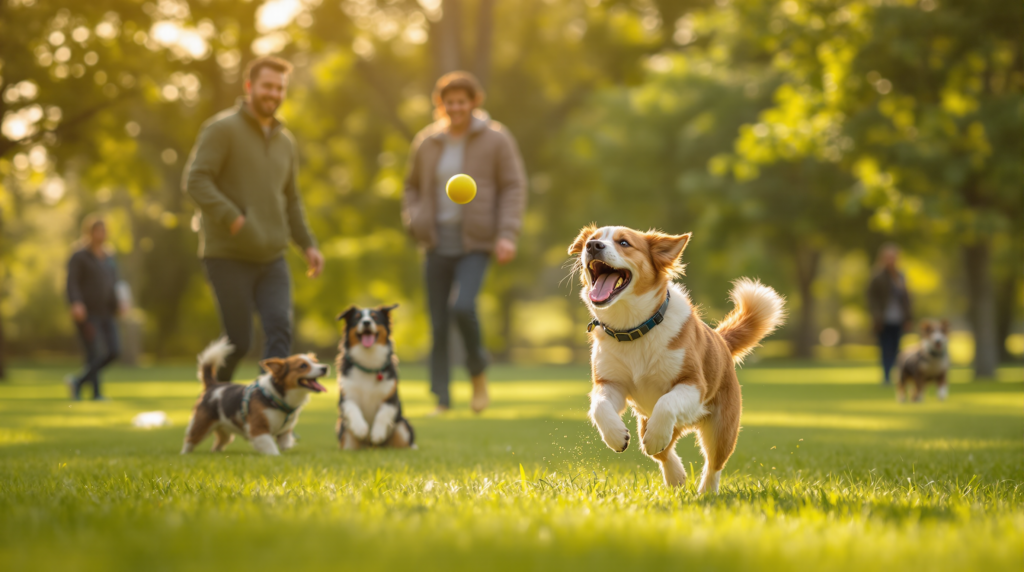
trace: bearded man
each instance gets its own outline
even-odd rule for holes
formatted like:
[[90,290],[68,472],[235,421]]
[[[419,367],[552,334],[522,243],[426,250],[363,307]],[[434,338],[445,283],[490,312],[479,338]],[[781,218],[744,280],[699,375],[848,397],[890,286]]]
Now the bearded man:
[[266,340],[262,358],[290,356],[293,326],[290,273],[284,255],[290,239],[296,243],[306,258],[309,276],[315,278],[323,269],[324,260],[309,229],[297,186],[298,157],[295,139],[274,115],[285,96],[292,65],[276,57],[262,57],[250,62],[245,71],[245,97],[240,98],[237,106],[219,113],[204,124],[186,165],[183,179],[185,190],[198,205],[201,216],[199,253],[218,304],[223,330],[235,349],[217,373],[219,381],[230,381],[237,364],[250,348],[252,337],[252,315],[254,310],[259,313]]

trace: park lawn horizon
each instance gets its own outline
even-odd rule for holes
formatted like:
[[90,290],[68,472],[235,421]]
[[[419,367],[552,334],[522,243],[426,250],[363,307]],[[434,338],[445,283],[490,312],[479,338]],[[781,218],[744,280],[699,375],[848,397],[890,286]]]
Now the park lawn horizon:
[[[258,455],[240,439],[221,454],[209,453],[209,439],[193,455],[179,456],[185,424],[200,388],[190,367],[114,368],[104,388],[111,401],[68,402],[60,367],[14,367],[0,387],[0,560],[11,570],[330,570],[359,568],[549,570],[577,569],[630,570],[656,565],[699,570],[797,569],[859,570],[895,567],[934,570],[1020,570],[1024,549],[1024,368],[1002,368],[997,383],[970,383],[968,370],[954,370],[950,400],[939,404],[932,388],[923,404],[899,405],[871,366],[748,366],[739,372],[744,389],[743,427],[736,452],[723,472],[721,494],[701,497],[695,491],[702,461],[689,436],[677,446],[691,478],[686,488],[665,489],[655,463],[637,452],[635,420],[627,414],[633,445],[621,456],[607,449],[586,419],[588,372],[584,367],[493,367],[492,407],[479,417],[468,411],[469,384],[454,384],[454,410],[444,418],[427,418],[432,406],[423,367],[403,367],[400,393],[416,431],[419,450],[340,452],[334,439],[336,388],[331,379],[328,395],[314,395],[298,424],[298,447],[274,459]],[[132,416],[151,409],[167,411],[173,426],[149,430],[131,428]],[[237,379],[253,378],[256,370],[249,364]]]

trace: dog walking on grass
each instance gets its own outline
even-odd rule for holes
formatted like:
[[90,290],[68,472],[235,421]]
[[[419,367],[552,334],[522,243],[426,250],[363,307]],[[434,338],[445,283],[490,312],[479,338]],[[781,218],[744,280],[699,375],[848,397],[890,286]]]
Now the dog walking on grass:
[[225,337],[210,344],[199,356],[199,378],[204,387],[203,393],[196,404],[187,429],[182,454],[190,453],[212,431],[215,436],[213,451],[218,452],[232,442],[236,434],[248,439],[259,453],[274,455],[295,445],[293,430],[302,408],[308,401],[310,393],[323,393],[327,389],[316,380],[328,373],[328,366],[317,362],[314,354],[298,354],[285,358],[268,358],[259,363],[266,372],[248,386],[216,381],[217,368],[222,367],[234,348]]

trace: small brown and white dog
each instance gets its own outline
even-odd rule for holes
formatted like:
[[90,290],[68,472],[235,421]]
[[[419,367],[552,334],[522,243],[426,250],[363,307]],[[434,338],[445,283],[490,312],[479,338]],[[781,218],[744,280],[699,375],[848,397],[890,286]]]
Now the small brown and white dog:
[[339,415],[336,431],[341,449],[348,450],[372,447],[416,448],[415,437],[411,424],[402,416],[402,406],[398,394],[398,380],[397,359],[391,334],[391,313],[398,304],[370,309],[353,306],[339,315],[338,320],[345,320],[345,336],[340,344],[336,365],[339,388]]
[[948,396],[948,381],[947,376],[950,365],[948,350],[948,338],[949,326],[948,321],[924,320],[921,325],[921,342],[901,352],[897,359],[897,368],[900,373],[897,388],[897,400],[905,403],[907,399],[907,385],[913,382],[914,388],[913,402],[922,402],[926,383],[934,382],[938,385],[937,394],[940,401],[944,401]]
[[295,445],[293,430],[303,406],[307,403],[310,393],[321,393],[327,389],[316,380],[328,373],[328,366],[317,362],[314,354],[299,354],[284,358],[268,358],[259,363],[266,372],[249,386],[216,381],[216,370],[223,366],[225,358],[235,350],[225,336],[211,343],[198,357],[199,367],[198,376],[204,387],[203,393],[196,404],[186,431],[182,454],[190,453],[212,431],[215,436],[212,451],[219,452],[232,442],[236,433],[249,440],[257,452],[274,455]]
[[699,492],[718,491],[721,471],[736,445],[740,425],[741,393],[734,366],[784,320],[784,299],[769,287],[748,279],[738,279],[730,295],[736,308],[714,329],[704,323],[684,288],[672,281],[685,270],[679,259],[692,234],[670,235],[654,231],[643,233],[624,226],[584,227],[567,251],[577,257],[583,288],[581,296],[595,318],[590,327],[593,385],[589,415],[605,443],[616,452],[623,452],[629,444],[629,431],[621,418],[628,403],[637,417],[642,450],[660,464],[666,486],[679,486],[687,480],[684,468],[674,449],[679,437],[696,430],[705,461]]

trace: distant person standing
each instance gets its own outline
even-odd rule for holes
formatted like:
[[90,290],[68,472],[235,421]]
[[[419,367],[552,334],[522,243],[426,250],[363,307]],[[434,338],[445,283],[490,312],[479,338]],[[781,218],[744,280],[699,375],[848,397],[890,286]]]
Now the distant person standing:
[[308,265],[308,276],[316,278],[323,269],[324,260],[309,229],[297,186],[298,154],[294,138],[274,115],[285,97],[291,66],[287,61],[272,57],[263,57],[250,62],[245,73],[245,97],[239,99],[237,107],[223,111],[205,123],[185,167],[184,183],[186,190],[199,206],[202,215],[200,253],[219,308],[224,332],[236,349],[217,374],[220,381],[230,381],[238,363],[250,348],[252,336],[252,315],[254,310],[259,313],[266,338],[263,357],[285,357],[290,354],[293,322],[290,273],[284,257],[290,238],[302,249]]
[[873,322],[873,327],[879,341],[883,371],[883,384],[890,384],[890,372],[898,355],[902,334],[912,328],[911,304],[905,276],[897,267],[899,248],[893,244],[886,244],[879,250],[875,273],[868,288],[868,304]]
[[[485,370],[487,363],[476,312],[476,302],[492,253],[499,264],[509,263],[516,256],[516,244],[526,204],[525,173],[517,144],[506,128],[479,109],[484,100],[484,92],[476,78],[467,72],[452,72],[437,80],[433,95],[437,121],[417,134],[412,144],[403,200],[403,222],[426,253],[425,273],[433,339],[430,370],[431,387],[438,400],[438,414],[450,408],[449,324],[453,318],[465,342],[468,367],[473,386],[472,409],[480,413],[489,403]],[[477,182],[477,195],[469,204],[455,204],[446,194],[446,182],[456,174],[467,174]]]
[[104,220],[97,215],[87,215],[83,221],[81,247],[73,253],[68,263],[67,282],[67,294],[71,312],[85,355],[85,364],[81,373],[66,378],[72,400],[79,400],[82,386],[86,384],[91,385],[94,400],[103,400],[100,382],[100,371],[118,358],[120,347],[115,318],[119,311],[117,291],[118,274],[114,258],[107,246],[107,230]]

